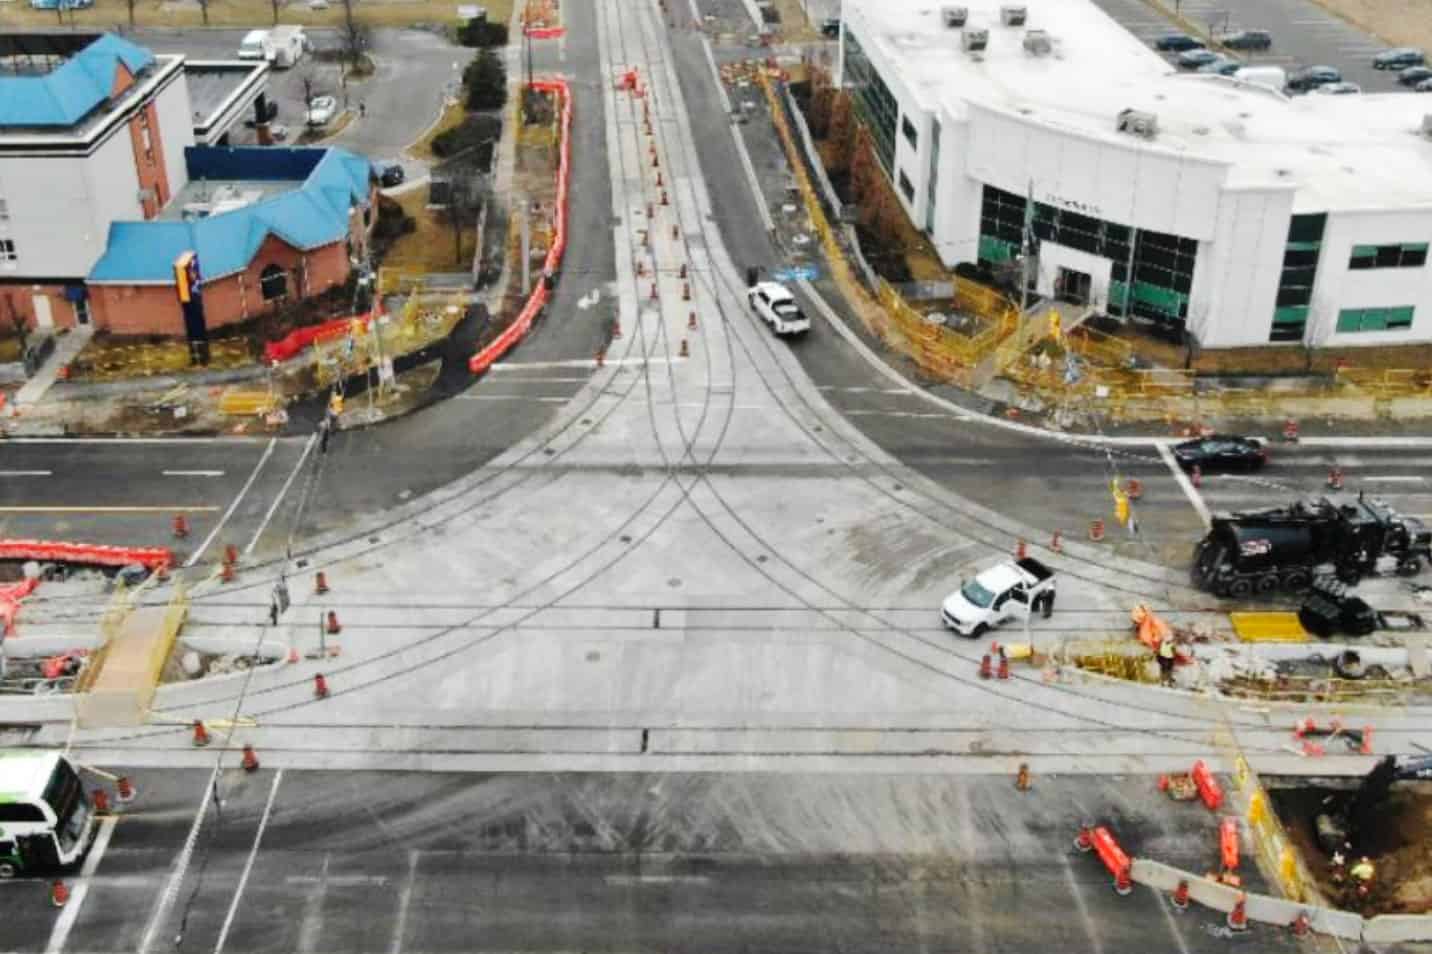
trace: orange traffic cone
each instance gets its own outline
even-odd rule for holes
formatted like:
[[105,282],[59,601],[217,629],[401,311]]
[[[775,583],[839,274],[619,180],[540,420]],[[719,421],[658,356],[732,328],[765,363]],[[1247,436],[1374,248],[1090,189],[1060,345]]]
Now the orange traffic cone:
[[1056,530],[1053,534],[1050,546],[1051,550],[1056,553],[1062,553],[1062,531]]
[[94,811],[96,815],[100,815],[107,814],[110,809],[108,793],[102,789],[95,789],[92,794]]
[[193,723],[193,735],[192,742],[194,747],[204,747],[209,745],[211,741],[209,734],[203,721],[195,719]]
[[679,266],[679,278],[684,279],[688,277],[687,269],[687,265],[684,263]]
[[983,654],[979,668],[979,677],[982,679],[989,679],[992,675],[992,663],[990,654]]
[[1001,650],[999,654],[999,661],[997,671],[997,678],[1001,680],[1006,680],[1010,678],[1010,672],[1008,656]]
[[338,635],[341,631],[341,627],[335,611],[330,610],[327,614],[326,631],[328,635]]
[[319,672],[314,678],[314,691],[315,697],[320,699],[327,698],[329,694],[329,690],[327,685],[325,676]]
[[173,537],[181,539],[187,537],[190,531],[187,518],[182,514],[176,514],[173,520]]
[[682,293],[682,301],[691,301],[691,291],[689,282],[683,282]]
[[245,772],[254,772],[260,768],[260,764],[251,744],[244,744],[241,762],[241,766]]
[[1018,791],[1028,791],[1031,786],[1029,769],[1027,763],[1021,763],[1018,768],[1016,777],[1015,786]]
[[697,330],[697,317],[695,312],[691,311],[689,315],[688,324],[688,330]]
[[689,347],[686,339],[684,338],[680,340],[679,355],[681,357],[689,357]]
[[236,577],[235,566],[231,563],[226,562],[221,565],[220,580],[224,583],[233,582]]
[[326,575],[324,571],[317,571],[315,575],[315,594],[322,595],[329,592],[329,586],[326,579]]
[[1180,880],[1172,896],[1172,903],[1174,907],[1180,910],[1187,909],[1189,902],[1189,883],[1185,880]]
[[1202,474],[1200,466],[1196,464],[1192,466],[1190,478],[1193,488],[1200,488]]
[[58,908],[63,907],[69,899],[70,895],[70,890],[62,880],[57,880],[52,883],[50,896],[52,905]]
[[122,776],[116,779],[116,799],[119,803],[124,804],[133,801],[137,793],[129,779],[126,777]]
[[1310,932],[1310,920],[1306,912],[1300,912],[1291,923],[1290,927],[1293,934],[1300,937],[1305,936]]
[[224,553],[223,562],[227,564],[236,564],[238,560],[238,552],[236,546],[232,544],[226,544],[224,548]]
[[1231,930],[1240,932],[1247,929],[1246,897],[1240,894],[1233,908],[1228,914],[1226,920],[1227,925]]
[[1024,560],[1027,556],[1027,543],[1022,539],[1018,539],[1015,550],[1015,556],[1017,560]]

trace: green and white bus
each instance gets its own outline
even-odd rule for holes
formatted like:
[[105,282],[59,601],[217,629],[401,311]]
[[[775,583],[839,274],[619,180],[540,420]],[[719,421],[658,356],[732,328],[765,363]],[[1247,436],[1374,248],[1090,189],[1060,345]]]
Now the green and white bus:
[[95,827],[95,821],[79,772],[69,758],[58,752],[34,750],[0,750],[0,879],[12,878],[24,872],[67,866],[80,860],[90,845]]

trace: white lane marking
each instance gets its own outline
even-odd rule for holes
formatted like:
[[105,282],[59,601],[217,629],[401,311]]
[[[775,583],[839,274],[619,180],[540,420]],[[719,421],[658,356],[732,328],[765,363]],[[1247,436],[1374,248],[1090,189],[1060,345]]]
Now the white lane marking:
[[52,930],[46,949],[47,954],[57,954],[63,950],[68,937],[76,921],[88,891],[91,880],[107,848],[118,820],[116,816],[110,815],[101,820],[96,838],[82,867],[79,877],[72,887],[70,898],[60,914]]
[[572,400],[572,396],[540,396],[518,395],[485,395],[464,393],[456,396],[459,400],[484,401],[531,401],[549,403],[565,403]]
[[408,858],[408,871],[399,895],[397,912],[394,921],[389,950],[390,954],[400,954],[405,933],[408,914],[415,885],[419,856],[418,851],[410,851]]
[[303,954],[310,954],[315,951],[320,938],[322,926],[322,911],[326,898],[331,856],[325,852],[320,873],[312,882],[316,886],[307,895],[304,901],[302,920],[299,927],[298,950]]
[[114,444],[155,445],[183,445],[229,443],[259,443],[264,438],[244,437],[139,438],[104,437],[82,438],[23,437],[6,438],[6,443],[15,444],[110,445]]
[[249,555],[256,546],[302,467],[318,438],[318,434],[314,433],[309,437],[297,462],[268,509],[250,541],[242,551],[245,556]]
[[1201,495],[1178,463],[1168,445],[1161,443],[1158,447],[1158,451],[1170,471],[1206,527],[1211,527],[1211,514]]
[[1382,475],[1378,476],[1361,476],[1356,479],[1366,482],[1407,483],[1420,483],[1425,481],[1425,477],[1414,475]]
[[654,884],[658,885],[675,884],[706,884],[710,882],[710,876],[690,875],[635,875],[613,874],[604,877],[605,883],[615,885]]
[[0,471],[0,477],[45,477],[52,476],[53,471],[47,470],[7,470],[5,471]]
[[283,776],[284,771],[281,767],[275,774],[253,843],[235,890],[234,895],[217,939],[215,947],[215,954],[221,953],[235,917],[256,859],[260,844],[270,817],[277,792]]
[[225,471],[221,470],[164,470],[162,475],[177,477],[224,477]]
[[[206,538],[184,563],[184,567],[191,567],[198,563],[207,549],[222,530],[256,480],[259,473],[272,455],[277,442],[277,436],[270,439],[255,467],[228,508]],[[153,942],[146,933],[146,943]],[[144,948],[140,954],[144,954]]]
[[[589,367],[596,367],[595,359],[573,359],[556,361],[500,363],[493,365],[490,370],[497,371],[528,369],[547,369]],[[637,366],[651,364],[677,364],[691,359],[678,357],[671,358],[661,357],[608,359],[603,363],[607,366]]]
[[767,201],[761,191],[760,184],[751,158],[744,142],[740,126],[733,124],[730,128],[736,145],[741,165],[748,179],[748,183],[756,199],[757,208],[764,226],[768,233],[774,231],[775,225]]
[[1161,910],[1170,932],[1174,939],[1180,954],[1190,954],[1190,950],[1184,939],[1183,934],[1174,916],[1169,903],[1165,900],[1163,892],[1151,887],[1145,886],[1154,896]]
[[1090,914],[1078,884],[1067,852],[1061,852],[1060,856],[1065,870],[1066,879],[1077,909],[1084,926],[1090,942],[1090,950],[1095,954],[1103,954],[1103,946],[1096,929],[1096,925]]
[[324,874],[319,876],[305,875],[290,875],[285,878],[285,883],[332,886],[387,885],[389,878],[383,875],[332,875]]
[[1297,441],[1299,445],[1318,447],[1354,447],[1412,449],[1423,449],[1432,448],[1432,437],[1417,437],[1413,436],[1393,437],[1356,436],[1340,437],[1311,437],[1303,436]]
[[173,905],[194,852],[198,837],[219,777],[223,756],[216,762],[202,790],[202,800],[184,844],[176,857],[173,868],[152,914],[136,954],[149,954],[155,942],[157,936]]

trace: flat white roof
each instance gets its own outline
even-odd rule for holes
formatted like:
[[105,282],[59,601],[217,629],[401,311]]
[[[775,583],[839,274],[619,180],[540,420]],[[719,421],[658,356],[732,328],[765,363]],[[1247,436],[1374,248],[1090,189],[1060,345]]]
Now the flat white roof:
[[[861,44],[883,50],[882,62],[893,63],[923,109],[941,107],[954,118],[968,115],[970,103],[1015,114],[1077,135],[1229,164],[1228,188],[1295,187],[1294,211],[1327,211],[1432,206],[1432,140],[1420,132],[1424,116],[1432,113],[1432,96],[1404,93],[1289,97],[1227,78],[1178,71],[1089,0],[1027,0],[1025,27],[1002,26],[999,0],[953,0],[970,11],[966,29],[988,29],[988,48],[977,55],[962,51],[960,30],[944,27],[939,0],[845,0],[846,19]],[[1117,114],[1128,107],[1157,115],[1158,136],[1150,142],[1117,131]],[[1026,29],[1045,30],[1054,45],[1052,51],[1035,57],[1022,47]]]

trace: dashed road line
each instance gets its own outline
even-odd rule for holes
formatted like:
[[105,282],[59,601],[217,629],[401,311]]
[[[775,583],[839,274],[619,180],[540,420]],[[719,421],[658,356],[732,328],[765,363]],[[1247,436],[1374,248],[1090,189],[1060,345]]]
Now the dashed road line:
[[1165,443],[1159,443],[1158,452],[1165,462],[1168,468],[1206,527],[1211,526],[1211,513],[1201,495],[1184,472],[1174,457],[1170,447]]
[[162,470],[163,476],[174,477],[221,477],[225,475],[225,471],[221,470]]
[[51,470],[6,470],[0,472],[0,477],[46,477],[54,475]]
[[403,940],[405,936],[408,914],[415,886],[419,856],[419,851],[409,851],[407,874],[399,894],[397,912],[395,916],[388,954],[401,954]]
[[290,488],[318,439],[318,433],[310,436],[290,474],[269,507],[252,537],[244,549],[243,553],[246,557],[254,550],[281,503],[285,498]]

